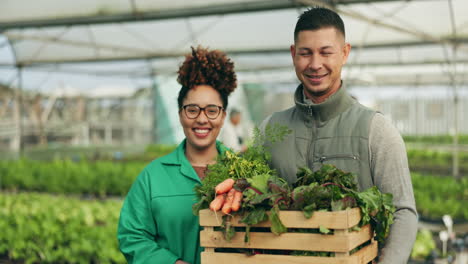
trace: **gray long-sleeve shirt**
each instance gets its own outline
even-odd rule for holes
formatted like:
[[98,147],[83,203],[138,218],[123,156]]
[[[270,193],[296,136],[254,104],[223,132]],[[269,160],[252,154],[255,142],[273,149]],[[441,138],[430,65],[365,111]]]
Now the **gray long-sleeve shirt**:
[[374,183],[382,193],[393,193],[393,202],[397,209],[394,215],[394,222],[391,227],[390,233],[385,246],[382,252],[379,263],[388,264],[407,263],[412,248],[415,240],[418,222],[411,180],[409,172],[408,164],[405,145],[399,133],[389,120],[379,113],[375,113],[370,126],[369,141],[369,147],[371,170],[373,174]]

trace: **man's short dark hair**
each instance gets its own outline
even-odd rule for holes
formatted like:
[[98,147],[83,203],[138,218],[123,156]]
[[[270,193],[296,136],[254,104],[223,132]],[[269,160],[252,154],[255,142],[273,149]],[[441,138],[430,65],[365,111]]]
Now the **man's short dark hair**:
[[321,7],[312,7],[300,15],[295,27],[294,34],[294,39],[296,42],[299,32],[306,30],[318,30],[323,28],[332,27],[343,34],[343,37],[345,37],[345,30],[344,23],[340,16],[335,12],[329,9]]

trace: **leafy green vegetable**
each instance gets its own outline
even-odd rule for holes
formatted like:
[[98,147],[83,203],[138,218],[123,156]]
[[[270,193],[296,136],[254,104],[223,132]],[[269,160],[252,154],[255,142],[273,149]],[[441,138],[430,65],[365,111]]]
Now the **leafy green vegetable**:
[[382,245],[389,232],[390,226],[393,222],[393,213],[395,212],[395,208],[392,203],[392,194],[383,194],[378,190],[376,186],[374,186],[362,192],[353,192],[354,196],[356,199],[357,203],[361,210],[362,216],[360,226],[366,225],[370,223],[376,233],[376,240]]
[[223,222],[222,224],[224,236],[227,241],[231,241],[232,237],[234,237],[235,233],[235,231],[234,227],[231,226],[232,215],[225,215],[221,218],[223,218]]
[[256,208],[249,212],[250,213],[245,214],[244,218],[239,221],[247,225],[246,230],[244,241],[247,243],[250,241],[250,226],[260,223],[264,221],[268,220],[268,215],[266,214],[266,210],[263,208]]
[[[297,174],[297,181],[290,187],[284,179],[277,176],[275,171],[269,168],[268,163],[269,155],[266,147],[279,140],[289,132],[286,127],[266,127],[266,133],[277,133],[273,135],[266,136],[257,131],[255,132],[256,138],[251,148],[243,155],[231,152],[227,152],[219,157],[217,164],[209,167],[209,171],[201,186],[197,186],[196,191],[200,199],[199,203],[194,205],[194,212],[207,207],[214,198],[214,189],[216,185],[228,178],[236,179],[235,188],[243,192],[243,198],[240,211],[232,213],[243,215],[241,222],[247,224],[245,239],[247,243],[250,239],[250,227],[268,219],[271,223],[270,231],[277,235],[288,231],[280,219],[281,210],[298,210],[303,211],[305,217],[310,219],[315,211],[336,211],[357,207],[361,208],[362,218],[357,228],[371,223],[376,233],[376,238],[381,244],[389,232],[390,226],[393,222],[394,207],[391,194],[382,194],[375,186],[363,192],[357,192],[356,176],[352,173],[345,172],[330,164],[325,164],[318,171],[313,171],[308,168],[299,168]],[[229,240],[234,234],[234,230],[227,221],[231,216],[223,216],[223,223],[225,237]],[[326,234],[332,232],[323,226],[320,226],[319,232]],[[269,144],[264,143],[268,138]]]
[[308,185],[312,183],[316,183],[320,185],[327,185],[332,184],[341,187],[355,190],[357,189],[357,185],[355,181],[355,176],[353,173],[345,172],[332,165],[328,164],[324,164],[318,171],[312,172],[309,168],[305,167],[299,168],[297,174],[297,182],[292,186],[296,187],[306,185]]
[[327,234],[331,232],[329,229],[323,226],[319,226],[319,229],[320,233]]
[[273,234],[279,235],[286,232],[287,230],[288,229],[284,226],[279,217],[279,209],[278,205],[274,205],[271,209],[270,212],[269,219],[271,223],[271,230]]
[[362,219],[358,226],[363,226],[370,223],[376,233],[376,238],[382,245],[389,232],[390,226],[393,222],[393,215],[395,208],[392,203],[392,194],[382,194],[375,186],[362,192],[357,192],[357,185],[355,182],[355,175],[340,170],[334,166],[326,164],[321,167],[318,171],[314,172],[307,168],[299,168],[297,175],[298,179],[294,186],[296,187],[292,193],[294,209],[303,210],[305,217],[310,217],[314,210],[324,209],[333,211],[337,211],[359,206],[362,213]]
[[339,200],[335,200],[331,202],[331,210],[333,211],[337,211],[344,210],[348,208],[353,208],[357,206],[355,197],[349,196],[345,196],[345,197]]
[[267,174],[259,174],[261,175],[256,175],[251,178],[247,178],[248,183],[249,182],[251,187],[254,188],[262,193],[267,193],[268,191],[268,180],[271,175]]

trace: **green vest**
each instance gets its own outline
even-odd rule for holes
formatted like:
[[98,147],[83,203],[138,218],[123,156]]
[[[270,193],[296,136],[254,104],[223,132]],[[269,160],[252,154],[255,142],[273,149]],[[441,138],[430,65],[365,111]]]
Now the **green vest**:
[[279,174],[291,184],[295,182],[297,169],[301,167],[307,167],[314,171],[318,170],[323,164],[332,164],[345,171],[356,173],[359,190],[363,190],[373,186],[372,171],[370,166],[369,145],[369,129],[372,118],[376,112],[360,104],[347,93],[345,89],[341,88],[324,102],[319,104],[304,104],[302,84],[295,91],[295,106],[284,111],[274,113],[270,119],[268,124],[278,123],[289,127],[293,132],[286,136],[284,140],[269,146],[272,156],[271,165]]

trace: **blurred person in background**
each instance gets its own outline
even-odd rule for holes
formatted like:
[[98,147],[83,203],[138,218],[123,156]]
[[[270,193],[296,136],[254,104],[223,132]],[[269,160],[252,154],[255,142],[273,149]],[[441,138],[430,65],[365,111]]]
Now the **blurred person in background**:
[[334,165],[342,170],[355,173],[359,191],[375,186],[383,193],[391,193],[396,210],[389,235],[379,257],[379,263],[392,264],[400,264],[407,263],[416,236],[418,220],[405,146],[397,129],[382,114],[362,105],[350,96],[341,78],[341,71],[347,60],[351,47],[345,40],[345,30],[343,21],[337,13],[326,8],[316,7],[304,12],[298,19],[294,33],[294,42],[290,50],[297,77],[300,82],[294,95],[296,105],[284,111],[277,112],[266,118],[262,124],[263,129],[269,124],[279,123],[293,130],[282,142],[278,142],[271,146],[271,165],[279,174],[291,184],[295,182],[297,169],[306,166],[314,171],[318,169],[325,163]]
[[228,101],[228,95],[238,86],[233,62],[221,51],[199,47],[188,54],[178,72],[178,81],[182,86],[178,96],[179,120],[185,135],[185,139],[180,144],[175,151],[150,163],[139,175],[128,192],[121,211],[117,234],[120,249],[129,263],[194,264],[199,264],[201,249],[199,242],[199,218],[192,213],[192,206],[196,201],[194,190],[195,184],[200,184],[206,173],[207,164],[215,164],[217,156],[223,153],[226,149],[216,139],[224,123]]
[[219,140],[226,146],[236,152],[245,152],[247,148],[245,142],[246,141],[245,134],[243,130],[243,127],[241,123],[242,119],[242,113],[236,109],[232,109],[229,115],[229,120],[225,124],[221,131]]

